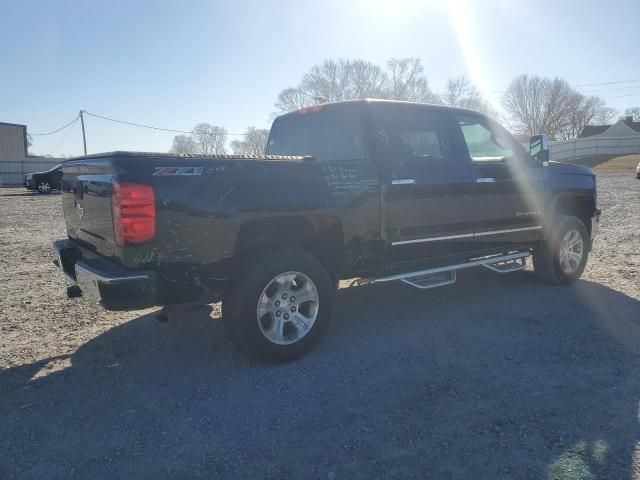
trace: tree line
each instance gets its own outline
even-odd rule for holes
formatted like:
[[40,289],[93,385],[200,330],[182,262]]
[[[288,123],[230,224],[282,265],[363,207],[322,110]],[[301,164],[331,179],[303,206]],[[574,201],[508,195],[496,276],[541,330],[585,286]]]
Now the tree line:
[[[465,76],[449,78],[442,92],[432,92],[420,58],[391,58],[384,67],[362,59],[348,60],[327,60],[310,68],[301,78],[297,85],[287,87],[280,92],[275,103],[277,115],[315,104],[353,99],[376,98],[428,103],[469,109],[478,111],[503,122],[515,133],[529,135],[544,133],[553,139],[564,140],[574,138],[589,124],[608,124],[614,120],[618,112],[607,105],[603,98],[583,94],[559,77],[552,78],[523,74],[514,78],[501,96],[501,105],[505,113],[503,119],[494,106],[484,98],[476,86]],[[227,154],[228,133],[224,127],[203,123],[195,126],[191,134],[175,136],[171,150],[174,153]],[[268,136],[268,130],[249,127],[242,138],[231,141],[228,146],[233,154],[263,154]],[[640,122],[640,106],[626,109],[625,114]]]
[[[190,135],[183,134],[174,137],[172,146],[170,152],[180,154],[195,154],[212,155],[227,154],[228,131],[223,127],[204,123],[199,123],[194,128]],[[262,155],[265,151],[269,130],[252,127],[248,127],[241,139],[235,139],[230,142],[229,146],[233,154],[240,155]]]

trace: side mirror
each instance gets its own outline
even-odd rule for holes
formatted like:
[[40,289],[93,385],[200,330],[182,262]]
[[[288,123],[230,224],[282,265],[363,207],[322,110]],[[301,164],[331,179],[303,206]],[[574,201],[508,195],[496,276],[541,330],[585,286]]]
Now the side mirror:
[[543,165],[547,165],[549,160],[550,154],[549,141],[547,135],[543,134],[539,134],[530,137],[530,155],[538,164]]

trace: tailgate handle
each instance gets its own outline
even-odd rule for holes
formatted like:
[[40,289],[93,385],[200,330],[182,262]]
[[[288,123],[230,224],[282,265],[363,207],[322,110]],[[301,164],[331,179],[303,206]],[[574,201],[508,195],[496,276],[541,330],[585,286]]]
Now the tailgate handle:
[[477,178],[476,182],[479,183],[495,183],[496,181],[496,179],[492,177],[479,177],[481,178]]

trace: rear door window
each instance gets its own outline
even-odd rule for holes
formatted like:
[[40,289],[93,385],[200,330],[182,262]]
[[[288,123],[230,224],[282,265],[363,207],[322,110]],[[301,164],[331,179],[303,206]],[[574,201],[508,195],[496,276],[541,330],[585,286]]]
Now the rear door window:
[[452,166],[455,159],[447,129],[445,116],[440,112],[423,108],[408,108],[404,106],[388,105],[377,105],[372,108],[371,115],[375,154],[386,168],[390,169],[393,176],[404,176],[408,173],[414,172],[418,173],[430,171],[434,168],[440,169]]
[[362,136],[361,117],[359,110],[345,106],[323,108],[320,112],[295,113],[276,120],[272,128],[269,138],[266,153],[270,155],[309,155],[320,161],[363,160],[365,156]]

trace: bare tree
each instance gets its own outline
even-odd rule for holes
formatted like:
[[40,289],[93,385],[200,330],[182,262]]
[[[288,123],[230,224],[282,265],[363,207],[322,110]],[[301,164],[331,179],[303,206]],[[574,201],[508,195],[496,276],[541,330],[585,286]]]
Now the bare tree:
[[606,103],[598,97],[587,97],[573,89],[565,80],[558,78],[550,79],[537,76],[521,75],[513,80],[507,89],[502,99],[503,105],[509,116],[513,127],[522,133],[530,134],[545,133],[554,138],[567,139],[576,137],[583,128],[599,116],[605,116],[611,112],[606,110]]
[[[325,60],[322,64],[313,66],[308,73],[304,74],[299,86],[286,88],[279,94],[276,106],[280,111],[285,112],[295,110],[313,104],[337,101],[353,98],[363,98],[370,93],[376,93],[376,66],[361,60],[347,61],[341,59],[337,60]],[[373,85],[368,80],[373,75]]]
[[192,137],[197,146],[197,152],[201,154],[207,155],[224,154],[227,137],[227,132],[224,127],[212,125],[207,123],[199,123],[194,127]]
[[563,112],[567,110],[572,91],[568,83],[558,78],[551,80],[536,76],[529,76],[525,74],[515,78],[508,87],[502,99],[503,105],[510,118],[513,127],[522,133],[530,135],[540,133],[545,133],[553,137],[557,134]]
[[472,83],[464,76],[460,76],[460,77],[448,79],[445,91],[440,97],[444,105],[455,107],[460,107],[463,100],[466,99],[475,100],[479,98],[480,94]]
[[415,58],[411,58],[397,59],[393,58],[388,61],[389,81],[388,98],[399,100],[434,103],[440,103],[439,99],[429,88],[427,79],[423,74],[424,69],[419,59]]
[[640,122],[640,107],[635,106],[637,107],[632,107],[625,109],[624,113],[624,117],[631,116],[633,121],[638,122]]
[[320,65],[313,66],[310,71],[303,76],[300,86],[301,89],[309,99],[315,103],[321,103],[338,101],[352,98],[350,68],[349,62],[341,59],[337,61],[326,60]]
[[446,86],[445,91],[440,97],[444,105],[455,107],[464,108],[481,112],[493,118],[498,118],[499,114],[488,102],[484,100],[482,96],[475,86],[464,75],[460,77],[449,79]]
[[198,148],[196,142],[190,136],[184,135],[179,135],[174,137],[173,142],[170,153],[183,154],[193,154],[198,152]]
[[[618,114],[618,111],[614,108],[604,106],[599,112],[598,112],[590,124],[605,125],[611,124]],[[640,115],[640,108],[639,113]]]
[[605,101],[596,96],[588,96],[575,92],[572,96],[566,115],[566,120],[559,129],[557,134],[558,138],[565,140],[576,138],[585,127],[593,122],[597,117],[606,115],[608,108]]
[[388,76],[381,67],[370,62],[362,60],[354,60],[348,62],[351,87],[350,97],[359,99],[368,98],[382,98],[386,96],[386,92],[388,81]]
[[234,140],[230,143],[234,154],[241,155],[263,155],[265,152],[269,131],[265,129],[258,129],[249,126],[242,140]]
[[280,112],[287,112],[297,110],[303,107],[314,103],[305,91],[303,91],[301,87],[290,87],[283,90],[278,96],[278,100],[275,105]]
[[406,59],[391,59],[388,63],[388,71],[375,64],[361,59],[351,60],[325,60],[322,64],[314,66],[304,75],[298,86],[286,88],[279,95],[275,106],[281,112],[292,111],[312,104],[362,98],[384,98],[413,101],[439,103],[438,97],[430,90],[419,59],[408,58]]

